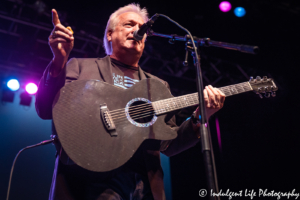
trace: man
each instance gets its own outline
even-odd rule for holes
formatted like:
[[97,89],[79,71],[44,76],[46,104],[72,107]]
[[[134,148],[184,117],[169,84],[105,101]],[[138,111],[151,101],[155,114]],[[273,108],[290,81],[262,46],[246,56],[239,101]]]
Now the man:
[[[79,59],[73,58],[67,62],[70,53],[74,45],[74,40],[73,33],[60,23],[56,10],[52,9],[53,22],[54,28],[49,38],[49,44],[53,53],[53,59],[46,69],[40,83],[38,92],[36,96],[36,108],[40,117],[44,119],[52,119],[52,106],[53,100],[57,92],[66,84],[76,80],[96,79],[107,82],[126,89],[140,80],[147,78],[158,78],[150,74],[143,71],[138,65],[139,60],[144,50],[146,35],[141,42],[133,40],[133,32],[149,19],[146,9],[141,9],[139,5],[131,4],[116,10],[110,17],[105,31],[104,40],[104,46],[108,56],[104,58],[92,59]],[[168,156],[176,154],[193,146],[199,141],[198,124],[194,124],[191,120],[184,122],[180,127],[176,127],[174,116],[167,124],[171,127],[177,130],[178,137],[171,141],[163,141],[159,148],[149,150],[139,149],[129,161],[119,168],[105,173],[92,172],[84,169],[75,164],[66,154],[59,143],[55,144],[58,151],[49,199],[53,200],[64,199],[104,199],[116,200],[123,199],[154,199],[156,200],[165,199],[163,184],[163,173],[160,164],[160,151]],[[225,96],[222,92],[215,88],[209,86],[205,88],[204,93],[208,117],[223,107]],[[159,78],[168,88],[168,84]],[[52,134],[56,135],[55,126]],[[200,114],[196,109],[196,117]]]

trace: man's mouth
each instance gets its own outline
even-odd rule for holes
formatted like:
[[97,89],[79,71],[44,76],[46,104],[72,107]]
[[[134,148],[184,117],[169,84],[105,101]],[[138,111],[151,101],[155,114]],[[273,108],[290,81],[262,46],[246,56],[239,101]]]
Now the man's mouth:
[[127,40],[131,40],[135,41],[139,43],[140,42],[133,39],[135,38],[127,38]]

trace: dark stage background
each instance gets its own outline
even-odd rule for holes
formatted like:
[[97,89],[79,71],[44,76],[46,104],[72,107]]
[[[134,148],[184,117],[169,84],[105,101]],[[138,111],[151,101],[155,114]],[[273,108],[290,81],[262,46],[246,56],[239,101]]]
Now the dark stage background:
[[[248,11],[243,18],[234,17],[233,11],[222,13],[218,7],[220,1],[190,1],[156,1],[152,1],[139,1],[142,7],[147,7],[151,17],[155,12],[167,15],[188,29],[194,35],[200,37],[209,37],[213,40],[241,44],[256,45],[260,47],[260,54],[254,55],[214,48],[201,48],[201,61],[205,76],[204,83],[219,87],[246,81],[249,76],[272,76],[280,89],[275,98],[261,98],[251,92],[226,98],[224,108],[209,120],[213,141],[220,189],[233,191],[266,189],[270,191],[291,192],[294,188],[299,194],[300,190],[299,138],[299,82],[299,25],[300,6],[297,0],[258,0],[230,1],[233,7],[242,6]],[[110,14],[119,7],[126,5],[132,1],[107,1],[43,0],[38,3],[34,0],[13,1],[0,0],[0,56],[1,84],[10,76],[28,77],[37,81],[53,55],[47,45],[47,39],[51,30],[51,8],[56,8],[59,12],[63,24],[72,26],[75,33],[75,49],[70,57],[101,57],[105,55],[102,48],[98,49],[93,42],[96,37],[102,40],[106,23]],[[191,61],[187,69],[180,65],[185,56],[184,43],[178,42],[172,46],[165,38],[149,37],[146,43],[145,53],[140,61],[143,69],[168,81],[175,96],[195,92],[195,72]],[[1,149],[0,160],[0,199],[5,199],[10,167],[13,159],[18,150],[25,146],[47,139],[50,133],[50,126],[47,121],[43,127],[34,128],[34,135],[30,130],[37,119],[33,118],[24,124],[25,115],[17,117],[18,122],[6,120],[6,116],[19,116],[18,110],[9,110],[9,105],[1,105],[0,140]],[[11,199],[47,199],[54,162],[52,145],[31,150],[20,156],[13,179]],[[206,187],[205,177],[200,144],[171,158],[172,196],[174,200],[191,199],[204,199],[199,196],[199,190]],[[162,33],[184,35],[183,31],[163,18],[158,18],[153,27],[154,31]],[[177,116],[179,124],[192,113],[193,109],[184,109]],[[217,118],[219,122],[222,148],[218,145],[215,122]],[[17,23],[16,19],[40,26],[27,28],[22,24],[15,28]],[[16,123],[23,133],[8,134],[17,128]],[[37,136],[39,129],[45,135]],[[235,197],[234,199],[246,199],[250,198]],[[30,112],[34,110],[32,102]],[[276,197],[265,197],[271,199],[276,199]]]

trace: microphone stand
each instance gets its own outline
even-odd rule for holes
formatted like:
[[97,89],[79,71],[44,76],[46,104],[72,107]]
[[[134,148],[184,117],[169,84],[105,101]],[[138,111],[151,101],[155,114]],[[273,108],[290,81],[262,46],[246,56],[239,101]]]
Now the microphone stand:
[[[257,46],[253,46],[245,45],[241,44],[241,45],[211,40],[209,39],[211,38],[199,38],[195,36],[193,36],[193,39],[198,47],[200,46],[209,47],[217,47],[232,50],[236,50],[244,53],[257,54],[259,51],[259,47]],[[163,34],[155,32],[151,29],[149,29],[147,34],[149,35],[147,36],[157,36],[166,38],[170,38],[169,43],[173,44],[176,40],[177,41],[191,42],[191,39],[189,35],[183,36],[179,36],[175,34],[167,35],[169,34]]]
[[[198,37],[188,35],[184,36],[178,36],[174,34],[170,35],[152,32],[154,31],[150,29],[148,31],[148,36],[157,36],[167,38],[169,38],[169,43],[173,44],[177,40],[186,42],[186,50],[185,61],[182,63],[186,66],[188,65],[187,60],[188,55],[188,51],[191,51],[197,72],[197,88],[199,101],[199,105],[201,117],[201,123],[200,130],[201,136],[202,152],[204,161],[207,183],[208,191],[199,191],[199,196],[203,197],[208,194],[210,200],[220,199],[219,195],[212,195],[212,193],[217,194],[219,193],[218,185],[213,152],[210,134],[209,129],[206,125],[208,122],[204,104],[203,89],[202,72],[200,64],[200,56],[198,50],[199,46],[204,46],[208,47],[211,46],[240,51],[247,53],[255,54],[258,52],[259,48],[256,46],[240,45],[228,43],[223,42],[213,41],[208,38],[196,38]],[[190,46],[194,40],[196,46]]]

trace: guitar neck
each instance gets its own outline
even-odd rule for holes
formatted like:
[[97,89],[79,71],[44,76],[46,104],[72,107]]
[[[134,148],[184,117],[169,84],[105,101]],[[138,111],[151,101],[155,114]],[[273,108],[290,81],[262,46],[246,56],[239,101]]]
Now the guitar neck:
[[[152,101],[152,105],[157,115],[162,114],[163,114],[176,110],[184,108],[191,106],[194,106],[199,104],[198,95],[198,93],[193,93],[191,94],[185,95],[177,97],[170,98],[153,102]],[[246,92],[251,91],[253,90],[249,82],[245,82],[241,83],[218,88],[220,90],[224,93],[226,97]]]

